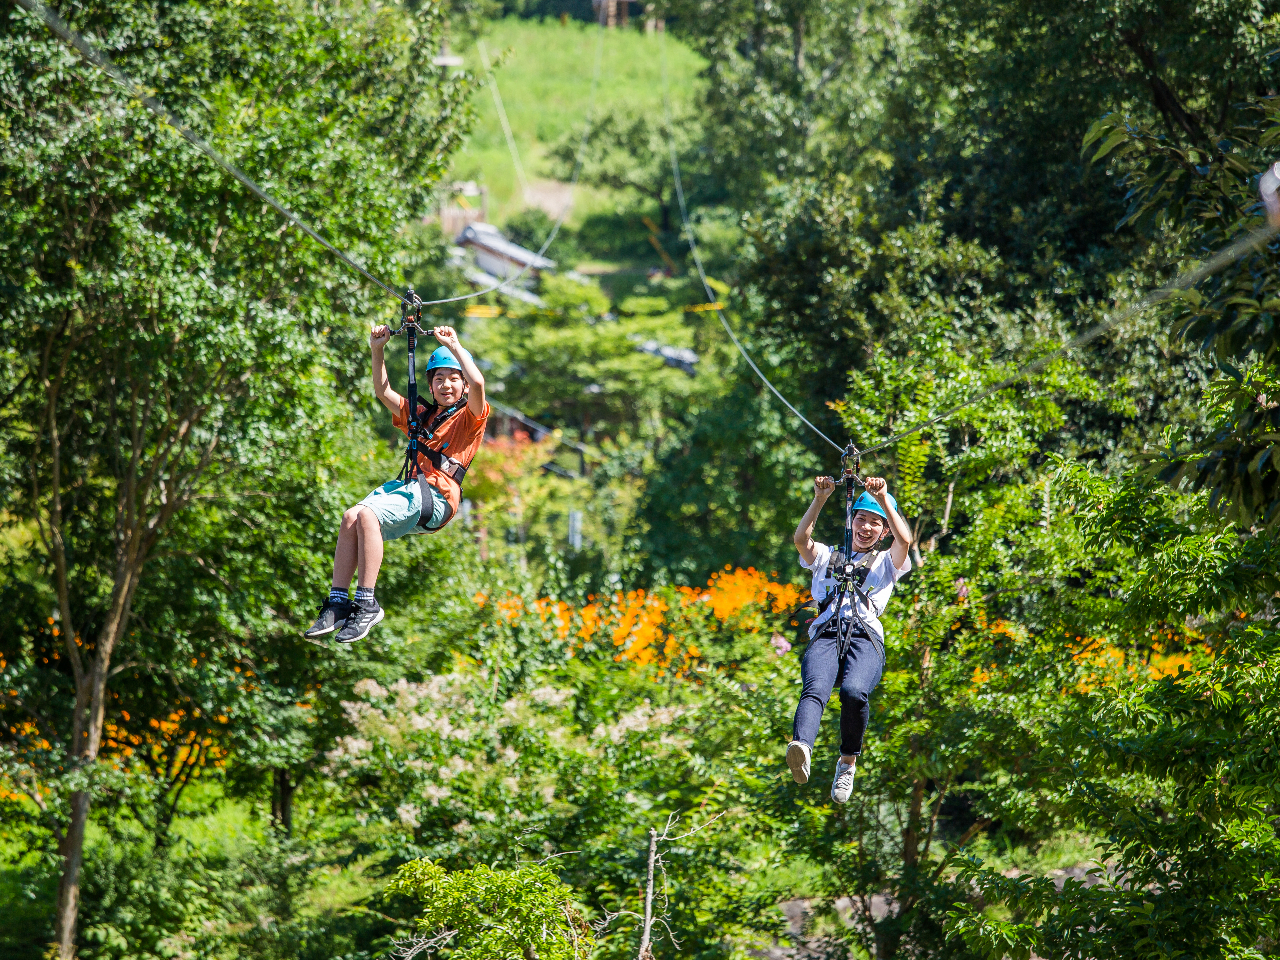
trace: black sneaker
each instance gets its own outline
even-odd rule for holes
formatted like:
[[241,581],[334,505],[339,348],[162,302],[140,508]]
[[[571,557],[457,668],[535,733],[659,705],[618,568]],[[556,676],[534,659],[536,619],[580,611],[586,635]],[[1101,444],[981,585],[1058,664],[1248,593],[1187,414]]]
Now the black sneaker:
[[351,611],[336,639],[341,643],[353,643],[366,637],[374,625],[382,621],[384,617],[384,612],[375,598],[353,602]]
[[354,605],[349,601],[337,601],[327,598],[321,605],[319,615],[315,621],[304,633],[304,638],[315,639],[342,628],[352,611]]

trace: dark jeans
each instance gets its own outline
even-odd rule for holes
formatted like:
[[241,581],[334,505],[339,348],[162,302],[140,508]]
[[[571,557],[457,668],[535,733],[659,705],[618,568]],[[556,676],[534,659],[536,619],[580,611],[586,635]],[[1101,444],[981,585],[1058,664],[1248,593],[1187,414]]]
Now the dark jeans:
[[811,641],[802,661],[803,690],[794,718],[794,738],[813,748],[824,709],[834,687],[839,686],[841,706],[841,755],[860,755],[869,719],[869,696],[881,679],[884,661],[881,645],[864,634],[856,633],[847,640],[848,646],[842,663],[837,662],[837,639],[834,633],[822,635]]

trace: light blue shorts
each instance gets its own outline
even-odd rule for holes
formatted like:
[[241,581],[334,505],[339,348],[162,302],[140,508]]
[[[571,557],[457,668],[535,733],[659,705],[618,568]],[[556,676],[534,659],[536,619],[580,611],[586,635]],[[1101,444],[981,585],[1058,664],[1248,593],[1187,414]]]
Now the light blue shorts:
[[[378,487],[362,500],[359,505],[369,508],[377,518],[384,542],[398,539],[404,536],[428,532],[417,525],[422,514],[422,485],[416,480],[404,482],[392,480]],[[442,524],[448,510],[448,502],[442,493],[429,484],[424,484],[432,499],[429,527],[435,529]]]

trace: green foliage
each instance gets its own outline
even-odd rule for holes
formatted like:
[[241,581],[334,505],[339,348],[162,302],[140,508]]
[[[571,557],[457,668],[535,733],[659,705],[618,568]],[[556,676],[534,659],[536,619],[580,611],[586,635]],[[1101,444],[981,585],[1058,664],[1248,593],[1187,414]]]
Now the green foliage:
[[1188,437],[1186,430],[1170,430],[1162,460],[1167,464],[1159,475],[1163,480],[1175,483],[1186,480],[1192,489],[1211,491],[1211,501],[1227,519],[1246,527],[1256,523],[1273,529],[1280,520],[1280,445],[1280,406],[1273,398],[1280,395],[1280,383],[1275,374],[1276,367],[1261,367],[1242,372],[1227,367],[1227,376],[1213,384],[1208,397],[1215,419],[1210,436],[1199,440]]
[[512,308],[506,317],[488,323],[474,334],[478,352],[495,363],[491,377],[505,385],[500,397],[531,416],[576,430],[583,438],[647,437],[662,433],[664,421],[693,398],[711,393],[719,385],[714,362],[703,354],[694,376],[639,348],[650,342],[669,347],[698,347],[700,321],[687,321],[664,300],[654,298],[647,307],[619,316],[610,311],[610,301],[597,284],[554,275],[542,280],[543,308]]
[[[611,112],[593,123],[585,138],[579,133],[570,133],[550,153],[555,176],[568,181],[581,156],[580,182],[625,193],[632,192],[652,202],[658,210],[658,226],[663,235],[673,235],[674,182],[670,153],[672,146],[684,158],[690,157],[693,146],[701,136],[695,113],[687,108],[667,121],[653,110],[628,107]],[[696,171],[691,164],[681,163],[686,192],[697,182]]]
[[[494,71],[525,172],[538,190],[538,179],[550,175],[550,152],[564,137],[581,136],[589,113],[597,121],[617,110],[641,109],[657,117],[662,111],[661,63],[657,47],[661,39],[635,30],[599,31],[595,25],[590,0],[531,0],[525,5],[558,17],[560,4],[580,3],[572,17],[584,12],[587,22],[522,19],[512,16],[486,24],[485,40],[491,59],[504,58]],[[476,179],[488,188],[489,220],[501,224],[534,202],[523,193],[492,96],[486,91],[475,100],[476,125],[474,134],[459,152],[454,169],[457,179]],[[683,43],[669,42],[666,65],[677,104],[693,98],[703,60]],[[617,198],[612,194],[583,189],[576,193],[571,226],[594,214],[615,209]],[[480,72],[478,50],[461,48],[469,69]],[[592,83],[598,48],[601,52],[601,72],[592,110]],[[560,199],[551,200],[551,209],[559,210]],[[554,246],[547,255],[561,260]]]
[[[1275,330],[1276,281],[1267,250],[1256,245],[1162,308],[1180,325],[1182,336],[1215,355],[1225,375],[1207,397],[1213,421],[1204,432],[1176,425],[1166,438],[1162,476],[1169,481],[1188,481],[1193,489],[1208,489],[1226,517],[1246,525],[1273,525],[1280,517],[1280,497],[1273,449],[1280,421],[1269,397],[1274,395],[1275,360],[1280,341]],[[1097,121],[1084,144],[1096,160],[1107,159],[1125,173],[1131,188],[1128,219],[1141,226],[1167,228],[1187,257],[1198,261],[1263,226],[1256,195],[1257,173],[1272,161],[1269,151],[1277,140],[1276,107],[1264,98],[1250,98],[1222,110],[1212,144],[1203,137],[1173,141],[1147,124],[1110,115]]]
[[448,947],[450,956],[475,960],[513,960],[536,957],[540,960],[586,960],[595,946],[594,933],[574,904],[572,890],[559,880],[545,864],[526,864],[512,871],[494,870],[484,865],[452,873],[428,860],[416,860],[402,866],[387,890],[415,897],[424,905],[417,924],[424,933],[434,935],[439,947]]
[[730,392],[687,407],[678,424],[656,449],[656,469],[648,480],[638,514],[644,526],[641,538],[647,572],[657,580],[700,586],[710,574],[728,564],[755,565],[768,570],[780,570],[790,563],[794,551],[780,533],[796,523],[812,491],[812,477],[823,463],[796,439],[794,420],[763,387],[744,382],[741,368]]
[[672,19],[673,31],[707,59],[707,91],[702,105],[712,139],[705,159],[744,207],[750,207],[752,195],[781,181],[832,168],[845,169],[873,146],[881,119],[877,108],[886,88],[885,64],[892,61],[902,34],[902,10],[894,3],[874,3],[856,11],[832,0],[803,0],[782,4],[696,0],[669,0],[660,5]]
[[1262,624],[1241,629],[1194,673],[1149,682],[1118,697],[1112,689],[1091,699],[1058,730],[1053,745],[1036,758],[1040,764],[1072,763],[1068,809],[1105,838],[1095,885],[1069,880],[1059,891],[1049,879],[1006,879],[971,866],[964,876],[976,882],[987,901],[1006,904],[1018,919],[1000,922],[964,908],[956,913],[955,930],[986,957],[1013,956],[1152,955],[1155,943],[1169,956],[1226,957],[1255,955],[1254,946],[1277,936],[1276,905],[1280,898],[1280,849],[1273,827],[1275,764],[1270,734],[1277,669],[1277,634]]
[[203,938],[209,919],[218,914],[216,881],[197,860],[177,858],[168,853],[108,842],[97,846],[83,892],[86,905],[80,954],[88,960],[159,960],[180,955],[185,944]]
[[1275,764],[1272,729],[1280,640],[1273,623],[1256,613],[1275,588],[1274,541],[1244,541],[1218,524],[1201,497],[1189,504],[1143,480],[1112,484],[1077,469],[1069,476],[1081,501],[1080,524],[1094,550],[1107,541],[1123,543],[1131,557],[1128,574],[1112,583],[1120,601],[1104,629],[1122,643],[1178,623],[1185,614],[1208,620],[1207,646],[1196,650],[1185,628],[1178,630],[1187,649],[1175,669],[1130,681],[1091,679],[1079,701],[1068,700],[1030,764],[1030,775],[1054,781],[1063,814],[1104,840],[1093,882],[1068,879],[1059,890],[1050,879],[1002,876],[971,860],[960,876],[976,884],[986,902],[1007,906],[1013,915],[1005,920],[963,904],[953,912],[953,931],[982,956],[1256,956],[1255,947],[1275,938],[1280,848],[1274,830]]
[[1222,121],[1243,91],[1271,87],[1276,66],[1269,58],[1272,10],[1248,2],[1163,6],[1125,0],[1104,6],[1079,1],[1047,5],[1028,0],[1001,0],[995,4],[968,0],[934,0],[914,8],[910,31],[914,43],[892,68],[908,79],[893,90],[889,110],[895,191],[917,197],[922,183],[937,180],[946,184],[948,229],[996,246],[1023,265],[1053,257],[1095,272],[1098,280],[1132,257],[1132,234],[1112,230],[1126,203],[1122,189],[1078,156],[1078,146],[1096,119],[1111,111],[1157,130],[1169,144],[1206,148],[1223,134]]

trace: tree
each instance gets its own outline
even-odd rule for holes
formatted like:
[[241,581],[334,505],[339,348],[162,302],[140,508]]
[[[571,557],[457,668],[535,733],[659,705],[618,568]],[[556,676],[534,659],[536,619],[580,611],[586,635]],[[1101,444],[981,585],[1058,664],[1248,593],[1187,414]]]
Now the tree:
[[[1162,462],[1164,479],[1210,491],[1228,519],[1247,525],[1259,523],[1273,528],[1280,519],[1280,470],[1275,461],[1280,414],[1275,401],[1280,337],[1275,328],[1277,277],[1271,261],[1271,237],[1239,252],[1238,258],[1162,308],[1186,340],[1198,345],[1218,361],[1222,373],[1207,397],[1213,420],[1205,430],[1174,424],[1166,436]],[[1217,125],[1221,135],[1212,146],[1180,144],[1149,124],[1112,114],[1097,121],[1084,145],[1097,161],[1107,160],[1121,171],[1132,189],[1127,218],[1143,228],[1169,232],[1171,246],[1189,260],[1203,260],[1265,226],[1257,200],[1257,174],[1269,164],[1278,132],[1276,107],[1265,98],[1250,98],[1225,110]]]
[[[58,666],[45,674],[55,695],[7,753],[34,740],[47,746],[22,754],[18,781],[51,823],[63,863],[57,922],[59,956],[74,953],[80,867],[92,799],[111,767],[97,763],[106,733],[114,678],[129,667],[135,601],[164,540],[192,503],[210,491],[240,488],[293,451],[296,411],[323,407],[326,332],[347,346],[354,340],[349,319],[371,309],[370,295],[309,242],[283,244],[277,219],[135,103],[122,103],[109,80],[84,66],[33,18],[13,7],[0,69],[17,110],[9,120],[0,174],[6,187],[0,245],[7,302],[3,339],[19,363],[5,459],[29,464],[24,486],[7,498],[38,537],[44,603],[53,609]],[[101,33],[127,73],[168,93],[169,106],[244,164],[341,245],[360,244],[373,270],[391,276],[390,243],[411,209],[419,206],[465,126],[467,85],[430,65],[441,27],[437,10],[400,16],[394,32],[371,7],[355,13],[268,4],[215,6],[194,15],[164,7],[104,4],[79,10],[72,26]],[[5,711],[31,709],[9,693]],[[353,375],[340,361],[332,366],[348,383]]]
[[417,922],[424,935],[401,943],[399,956],[410,957],[449,948],[451,955],[472,960],[494,960],[519,954],[528,960],[587,960],[596,942],[593,932],[573,902],[573,892],[543,863],[529,863],[511,871],[493,870],[483,865],[453,874],[433,862],[420,860],[402,865],[388,890],[412,896],[422,901],[423,911]]
[[781,2],[690,0],[670,0],[662,5],[674,31],[707,59],[707,87],[701,108],[706,117],[708,165],[742,207],[750,210],[763,190],[783,182],[834,168],[851,172],[874,151],[883,116],[880,110],[903,34],[903,13],[894,2],[859,6],[834,0],[785,0]]
[[694,150],[701,137],[695,113],[687,107],[668,120],[623,106],[596,120],[587,132],[584,149],[583,138],[575,133],[567,136],[551,150],[554,175],[562,180],[569,180],[581,154],[582,168],[578,177],[584,183],[623,192],[632,191],[657,206],[660,231],[666,236],[673,232],[672,211],[675,200],[670,151],[673,147],[681,157],[686,192],[698,183],[695,165],[684,161],[698,157]]
[[1271,5],[1234,2],[1215,6],[1122,2],[1105,7],[1071,2],[1051,6],[1018,0],[993,4],[956,0],[935,0],[914,9],[899,65],[900,77],[888,98],[884,151],[892,156],[891,191],[912,208],[924,185],[938,184],[946,192],[946,229],[996,248],[1026,269],[1035,261],[1057,259],[1101,278],[1131,257],[1144,240],[1128,230],[1115,231],[1126,202],[1118,184],[1079,155],[1076,148],[1096,119],[1109,111],[1155,126],[1175,145],[1204,147],[1220,138],[1230,105],[1247,93],[1273,87]]
[[[1103,675],[1059,718],[1031,764],[1056,782],[1065,812],[1104,839],[1090,885],[1069,879],[1060,890],[1048,878],[1004,877],[971,860],[963,878],[976,884],[987,904],[998,904],[1011,913],[1008,919],[962,904],[953,915],[952,931],[983,957],[1170,956],[1225,957],[1253,955],[1280,932],[1280,846],[1273,823],[1277,797],[1274,734],[1280,642],[1270,605],[1277,584],[1275,539],[1242,539],[1216,519],[1202,495],[1186,498],[1162,489],[1150,478],[1129,478],[1116,484],[1076,467],[1063,473],[1063,488],[1079,499],[1078,522],[1090,547],[1103,550],[1117,543],[1132,558],[1128,575],[1120,581],[1109,634],[1119,646],[1130,637],[1159,637],[1176,656],[1163,672],[1140,667],[1137,679]],[[1192,616],[1204,625],[1193,632],[1184,625]]]

